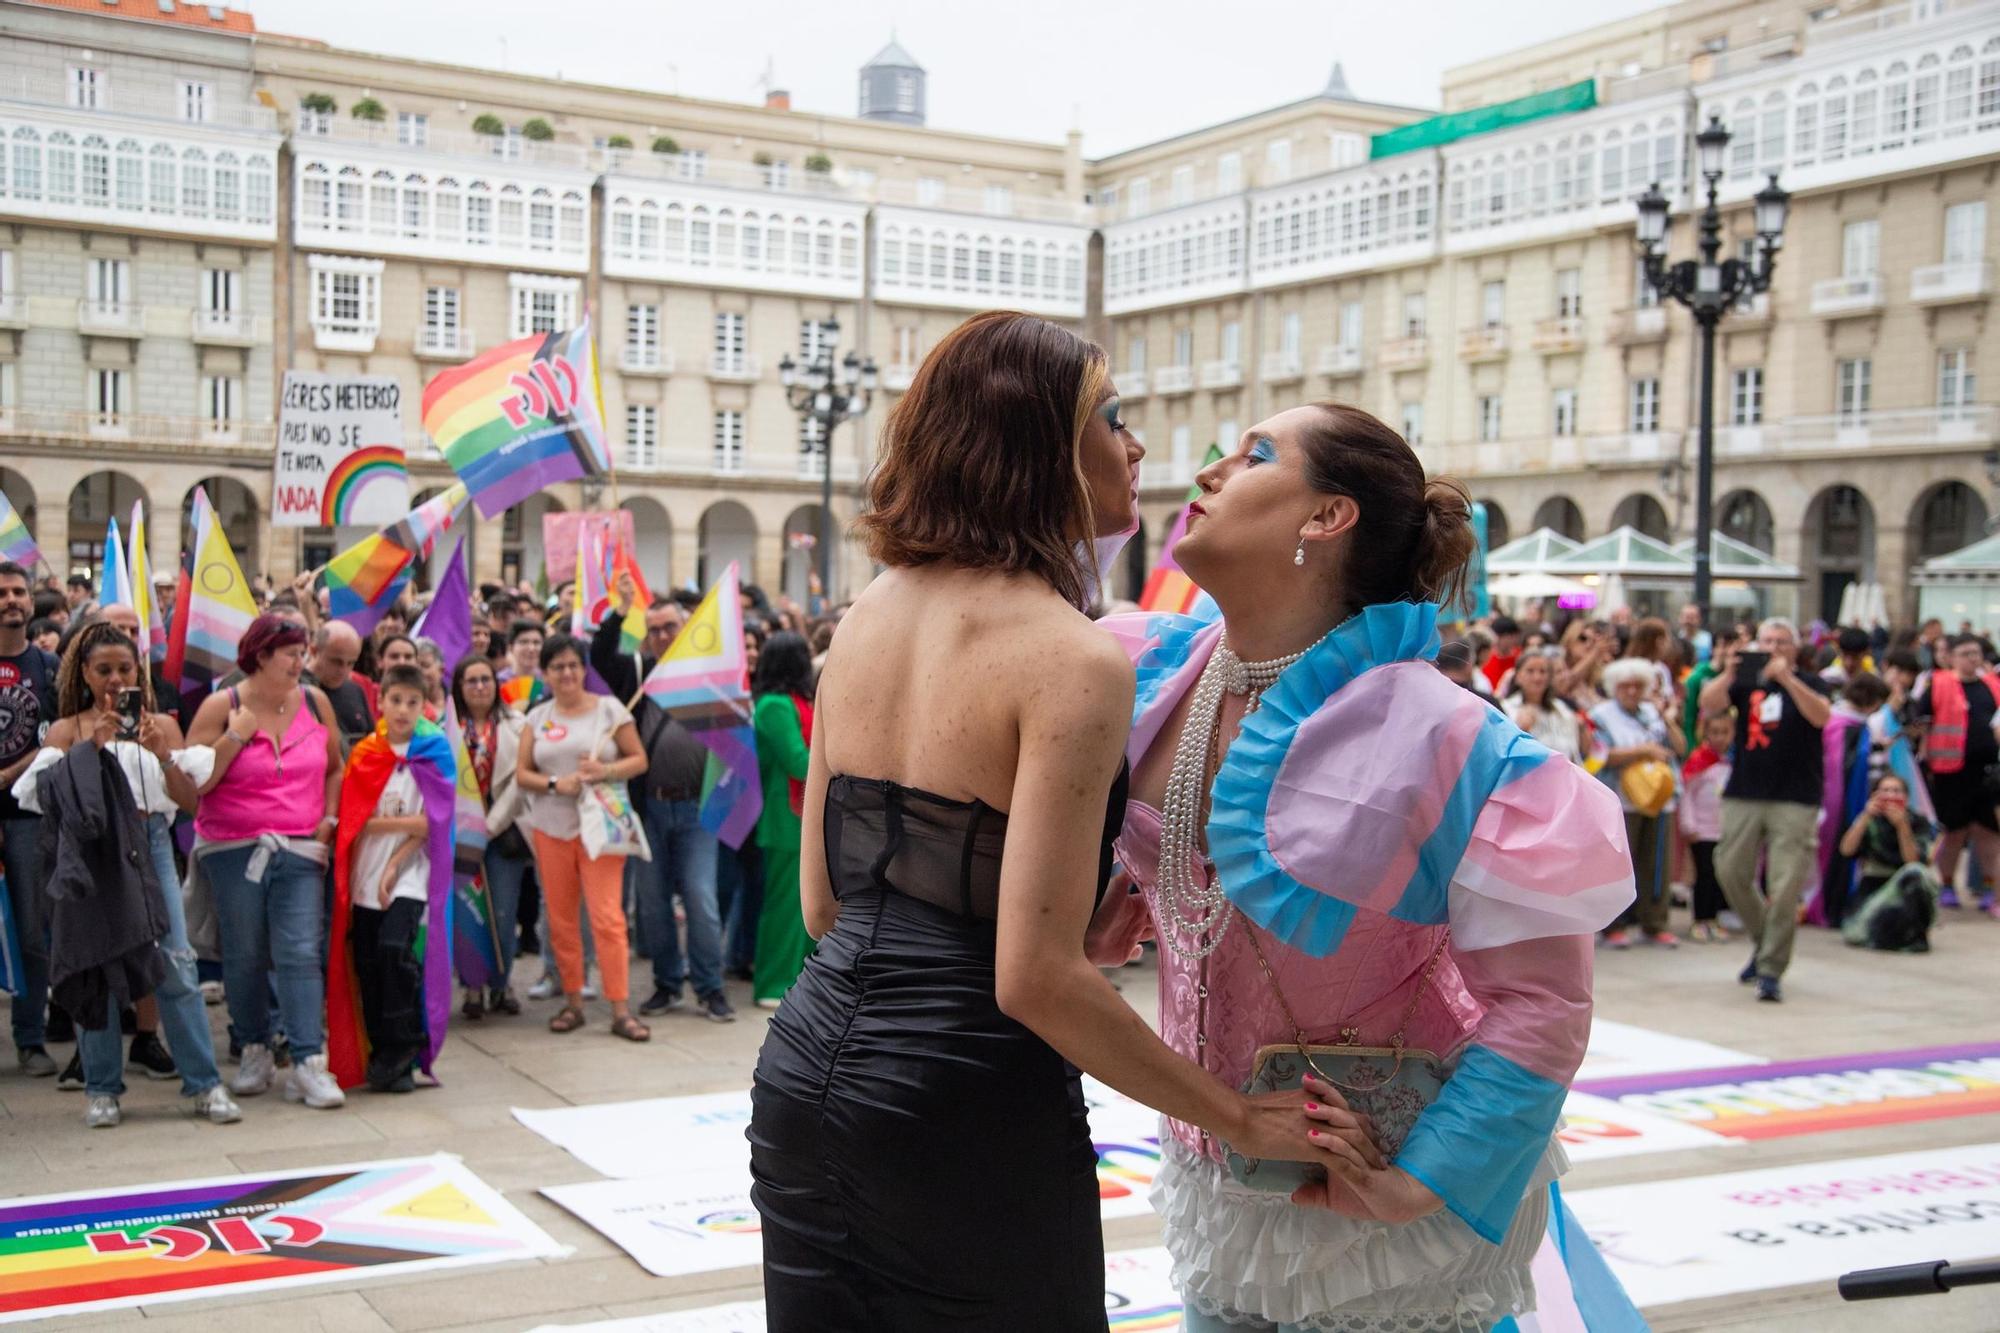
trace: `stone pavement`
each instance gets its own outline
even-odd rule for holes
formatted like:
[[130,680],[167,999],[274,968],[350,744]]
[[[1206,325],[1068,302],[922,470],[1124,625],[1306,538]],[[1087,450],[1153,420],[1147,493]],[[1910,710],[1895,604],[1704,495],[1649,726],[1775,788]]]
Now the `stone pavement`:
[[[592,1004],[590,1027],[565,1037],[544,1030],[555,1003],[529,1003],[521,1018],[455,1024],[439,1066],[446,1086],[399,1097],[356,1093],[342,1112],[314,1112],[270,1096],[246,1101],[244,1122],[223,1128],[191,1121],[178,1110],[175,1084],[135,1083],[124,1100],[126,1123],[114,1131],[89,1131],[82,1124],[83,1097],[16,1074],[10,1051],[0,1055],[0,1195],[16,1196],[445,1152],[454,1153],[574,1253],[562,1259],[157,1305],[64,1321],[63,1329],[118,1327],[191,1331],[516,1329],[714,1304],[759,1295],[755,1269],[659,1280],[536,1192],[542,1186],[595,1179],[594,1173],[513,1120],[511,1106],[544,1107],[727,1090],[746,1086],[766,1019],[738,992],[739,1022],[717,1026],[683,1011],[653,1020],[654,1040],[641,1048],[611,1038],[606,1006]],[[1929,956],[1889,956],[1847,949],[1825,931],[1804,931],[1783,1006],[1761,1005],[1733,981],[1744,951],[1720,946],[1598,954],[1597,997],[1601,1016],[1781,1059],[1996,1039],[2000,921],[1950,912]],[[1928,1333],[2000,1330],[2000,1288],[1886,1304],[1843,1306],[1830,1289],[1692,1304],[1652,1312],[1655,1329],[1827,1333],[1921,1327]],[[2000,1139],[2000,1114],[1806,1136],[1593,1163],[1574,1170],[1566,1185],[1583,1188]],[[1153,1218],[1108,1223],[1107,1249],[1157,1244]],[[1118,974],[1124,994],[1151,1018],[1155,977],[1149,964]]]

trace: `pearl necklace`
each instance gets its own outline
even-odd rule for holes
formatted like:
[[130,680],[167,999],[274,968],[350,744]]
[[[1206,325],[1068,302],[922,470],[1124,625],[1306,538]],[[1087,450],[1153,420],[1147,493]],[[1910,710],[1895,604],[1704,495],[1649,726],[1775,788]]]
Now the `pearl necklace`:
[[[1177,929],[1166,932],[1169,947],[1184,959],[1200,960],[1214,951],[1228,930],[1231,906],[1208,858],[1202,857],[1203,874],[1198,881],[1193,866],[1198,850],[1198,829],[1203,816],[1209,765],[1217,756],[1222,695],[1250,696],[1245,713],[1257,711],[1264,691],[1311,649],[1263,662],[1244,662],[1228,645],[1226,637],[1218,643],[1195,686],[1164,793],[1157,893]],[[1182,933],[1196,942],[1184,945]]]

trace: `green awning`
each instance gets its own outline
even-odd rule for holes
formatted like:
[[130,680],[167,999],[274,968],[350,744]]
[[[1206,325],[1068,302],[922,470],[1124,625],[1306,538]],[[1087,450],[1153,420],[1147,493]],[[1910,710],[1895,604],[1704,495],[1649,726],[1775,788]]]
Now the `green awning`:
[[1372,136],[1370,157],[1376,159],[1418,149],[1436,147],[1468,137],[1503,129],[1542,118],[1592,109],[1597,103],[1595,80],[1584,81],[1488,106],[1432,117]]

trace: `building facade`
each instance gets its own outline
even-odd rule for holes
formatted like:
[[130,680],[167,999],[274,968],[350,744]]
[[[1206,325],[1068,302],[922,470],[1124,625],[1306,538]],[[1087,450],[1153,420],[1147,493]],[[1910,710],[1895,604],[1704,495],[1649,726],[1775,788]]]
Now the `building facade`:
[[[0,0],[0,482],[53,562],[93,566],[106,522],[140,500],[169,513],[205,485],[250,566],[283,580],[359,534],[268,526],[274,401],[286,367],[392,375],[403,386],[415,493],[448,484],[414,411],[426,378],[497,343],[594,316],[617,477],[554,489],[471,529],[477,577],[537,577],[545,512],[616,504],[631,510],[652,582],[700,582],[734,559],[764,586],[804,596],[826,467],[840,523],[852,515],[882,419],[927,349],[971,311],[1009,305],[1063,320],[1107,346],[1128,418],[1148,444],[1144,524],[1114,590],[1135,592],[1203,453],[1284,405],[1333,396],[1374,410],[1488,505],[1496,543],[1543,525],[1579,538],[1628,524],[1658,538],[1691,536],[1695,329],[1683,311],[1659,307],[1638,275],[1631,199],[1656,180],[1674,206],[1673,258],[1690,253],[1694,130],[1717,115],[1734,133],[1720,194],[1733,246],[1750,243],[1749,197],[1775,171],[1795,201],[1773,292],[1731,313],[1718,344],[1718,527],[1804,570],[1795,610],[1830,617],[1847,582],[1878,581],[1904,612],[1910,566],[1983,534],[2000,477],[1985,321],[1993,284],[1985,231],[2000,148],[2000,3],[1692,0],[1446,73],[1446,111],[1493,111],[1469,122],[1357,99],[1338,68],[1318,95],[1113,155],[926,128],[924,69],[894,42],[861,72],[860,118],[691,99],[362,53],[256,31],[248,14],[167,0]],[[788,406],[776,367],[834,344],[873,357],[883,375],[869,415],[820,441]],[[844,542],[834,556],[836,594],[866,582],[866,560]],[[153,522],[154,562],[175,558],[176,524]]]

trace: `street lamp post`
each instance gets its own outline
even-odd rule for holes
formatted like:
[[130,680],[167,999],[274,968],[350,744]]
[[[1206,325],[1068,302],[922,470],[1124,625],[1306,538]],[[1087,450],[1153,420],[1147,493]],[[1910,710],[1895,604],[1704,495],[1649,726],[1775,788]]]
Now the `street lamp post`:
[[867,413],[877,382],[877,367],[872,357],[863,359],[852,350],[836,361],[838,321],[824,321],[813,361],[801,366],[788,354],[779,361],[780,380],[789,402],[802,419],[818,422],[815,444],[818,452],[821,487],[821,503],[816,538],[819,592],[823,599],[831,594],[831,563],[834,538],[832,515],[831,441],[834,427]]
[[1656,293],[1688,307],[1700,328],[1700,366],[1693,599],[1707,624],[1712,592],[1711,568],[1714,434],[1714,365],[1716,328],[1741,296],[1768,291],[1782,239],[1790,197],[1773,174],[1755,197],[1755,225],[1758,244],[1754,261],[1722,257],[1722,220],[1717,198],[1731,135],[1718,116],[1713,116],[1696,138],[1698,169],[1706,184],[1707,202],[1698,219],[1698,258],[1669,265],[1664,257],[1670,206],[1657,181],[1638,200],[1637,242],[1644,264],[1645,280]]

